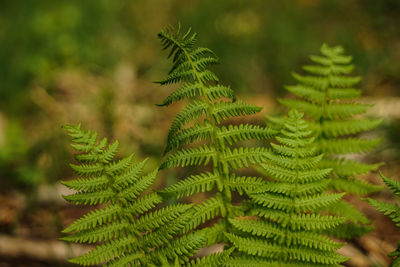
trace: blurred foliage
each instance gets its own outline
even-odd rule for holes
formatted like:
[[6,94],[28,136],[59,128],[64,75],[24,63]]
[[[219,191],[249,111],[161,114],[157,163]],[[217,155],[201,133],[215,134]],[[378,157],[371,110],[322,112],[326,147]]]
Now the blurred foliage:
[[167,68],[167,61],[158,59],[162,52],[155,36],[158,31],[168,24],[191,26],[199,33],[200,43],[213,49],[220,58],[225,67],[215,70],[222,81],[229,81],[233,88],[243,94],[257,93],[268,99],[283,94],[282,85],[291,83],[290,72],[306,62],[306,55],[317,51],[323,41],[333,45],[341,44],[354,58],[357,72],[365,77],[364,86],[369,96],[398,95],[400,84],[400,15],[400,4],[398,0],[376,1],[372,0],[330,1],[317,0],[249,1],[240,0],[234,1],[137,0],[133,1],[119,0],[57,0],[24,0],[20,1],[0,1],[0,176],[6,185],[33,189],[37,183],[54,181],[68,174],[65,162],[68,155],[60,125],[80,121],[110,137],[116,137],[126,144],[125,152],[136,151],[140,157],[155,156],[155,165],[164,144],[168,121],[172,116],[157,109],[151,104],[158,103],[168,92],[149,82],[161,78],[159,73]]

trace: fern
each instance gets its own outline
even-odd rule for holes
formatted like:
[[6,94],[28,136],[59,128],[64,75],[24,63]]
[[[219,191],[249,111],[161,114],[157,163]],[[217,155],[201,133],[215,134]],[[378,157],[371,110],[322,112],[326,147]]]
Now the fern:
[[314,155],[315,151],[314,138],[310,136],[310,132],[305,121],[301,119],[303,115],[292,109],[283,125],[280,135],[276,138],[280,144],[275,144],[271,151],[267,153],[268,163],[260,164],[271,179],[250,193],[251,200],[249,217],[228,219],[238,232],[234,233],[226,233],[228,238],[239,252],[233,255],[226,266],[339,266],[346,259],[335,251],[343,245],[323,235],[321,231],[330,229],[344,222],[344,218],[328,215],[324,215],[320,212],[321,208],[337,204],[344,193],[324,193],[328,186],[328,179],[331,169],[319,169],[315,166],[322,157]]
[[[397,227],[400,227],[400,209],[397,203],[392,204],[392,203],[381,202],[371,198],[366,198],[368,199],[363,199],[368,202],[380,212],[387,216],[394,222]],[[400,183],[397,181],[386,177],[380,172],[381,177],[386,185],[392,192],[395,196],[400,197]],[[395,267],[400,266],[400,242],[398,247],[395,251],[390,253],[389,256],[395,258],[390,266]]]
[[[98,142],[96,132],[82,130],[80,125],[63,127],[73,139],[72,147],[80,153],[76,155],[77,164],[70,165],[79,178],[61,183],[77,192],[63,197],[70,202],[77,205],[86,204],[92,205],[103,204],[74,222],[63,231],[67,235],[61,239],[69,242],[94,244],[95,248],[88,253],[70,260],[70,262],[85,266],[103,264],[110,266],[166,266],[178,259],[177,264],[186,262],[187,266],[202,266],[198,261],[190,261],[196,250],[205,243],[205,234],[203,230],[183,237],[176,236],[182,229],[186,228],[191,218],[191,205],[183,204],[170,205],[162,208],[155,209],[163,200],[157,193],[143,193],[154,183],[158,171],[153,171],[148,174],[142,174],[147,160],[137,163],[133,163],[133,154],[118,161],[114,161],[119,145],[117,140],[108,146],[106,138]],[[219,261],[217,256],[209,261]]]
[[[342,155],[363,153],[371,150],[379,143],[380,139],[359,139],[351,136],[373,129],[378,126],[382,120],[359,118],[354,116],[364,113],[372,106],[355,102],[354,99],[361,95],[361,90],[352,88],[360,81],[360,77],[349,76],[354,67],[351,63],[352,58],[344,54],[343,47],[330,47],[325,44],[319,49],[322,55],[310,57],[314,64],[302,67],[309,75],[292,74],[299,84],[292,86],[286,86],[287,90],[298,97],[294,99],[279,99],[280,103],[287,107],[297,109],[307,115],[311,123],[311,129],[317,134],[316,143],[319,152],[326,155],[319,165],[322,168],[333,168],[329,187],[340,192],[345,192],[358,195],[364,195],[382,189],[356,178],[357,175],[364,174],[377,169],[381,164],[367,164],[343,158]],[[344,210],[331,208],[330,211],[346,216],[351,224],[343,226],[334,231],[337,236],[350,238],[358,233],[363,234],[372,228],[367,226],[368,220],[353,208]],[[271,119],[276,123],[280,124],[280,119]]]
[[211,65],[216,64],[218,60],[212,51],[206,48],[195,47],[196,35],[190,29],[186,32],[182,32],[180,27],[176,30],[170,27],[158,33],[164,49],[169,49],[173,64],[168,76],[164,80],[157,82],[161,85],[182,82],[182,86],[170,94],[159,106],[166,106],[185,99],[189,100],[188,105],[176,116],[169,131],[165,153],[166,157],[160,168],[184,167],[189,166],[210,166],[209,171],[195,173],[160,192],[164,198],[179,198],[214,190],[215,195],[192,208],[192,218],[184,232],[195,231],[201,225],[207,223],[212,219],[216,219],[213,225],[203,229],[209,229],[207,245],[222,241],[224,237],[223,232],[230,232],[231,226],[228,218],[233,218],[235,214],[241,214],[241,207],[232,205],[232,192],[243,194],[261,184],[262,178],[238,176],[233,172],[240,168],[247,167],[251,164],[258,164],[264,161],[264,155],[268,148],[261,147],[245,147],[238,145],[238,142],[254,139],[264,140],[273,136],[275,132],[267,128],[251,124],[226,125],[225,121],[234,117],[254,114],[259,112],[262,108],[237,100],[233,90],[227,86],[221,85],[215,74],[207,68]]

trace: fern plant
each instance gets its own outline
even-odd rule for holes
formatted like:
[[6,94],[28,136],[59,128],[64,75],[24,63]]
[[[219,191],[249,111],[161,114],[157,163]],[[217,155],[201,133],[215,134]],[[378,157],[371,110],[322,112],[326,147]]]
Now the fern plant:
[[118,140],[107,146],[106,138],[98,141],[96,132],[82,130],[80,125],[76,126],[64,126],[68,133],[73,139],[72,147],[79,152],[75,157],[79,164],[71,164],[72,169],[80,178],[69,181],[64,181],[63,184],[78,192],[64,197],[67,201],[77,205],[101,205],[75,221],[62,232],[69,234],[61,239],[71,242],[92,244],[96,246],[88,253],[70,260],[70,262],[86,266],[90,265],[105,264],[109,266],[170,266],[175,261],[175,266],[181,266],[178,262],[185,262],[187,266],[209,266],[222,260],[227,256],[229,252],[199,261],[190,261],[196,250],[204,244],[206,238],[203,231],[198,231],[181,237],[176,235],[190,223],[190,204],[177,204],[155,209],[163,201],[157,193],[145,193],[145,190],[153,184],[157,175],[157,170],[153,171],[148,174],[143,174],[146,160],[134,164],[133,154],[118,161],[114,159],[119,147]]
[[237,229],[237,233],[227,233],[226,235],[240,253],[231,257],[227,265],[232,267],[247,266],[291,267],[308,266],[338,266],[347,259],[335,251],[343,245],[332,240],[322,233],[328,229],[338,226],[344,222],[344,218],[321,213],[321,209],[338,203],[345,193],[324,193],[328,186],[331,169],[321,169],[316,167],[322,159],[322,154],[316,155],[317,149],[314,143],[314,138],[306,122],[300,118],[304,115],[292,109],[284,121],[280,133],[275,139],[280,143],[272,143],[272,150],[265,155],[270,162],[261,164],[270,178],[265,185],[250,193],[251,201],[250,217],[229,219],[232,225]]
[[178,199],[200,193],[213,191],[214,195],[192,208],[193,213],[190,225],[185,231],[193,230],[202,224],[214,219],[214,224],[203,229],[208,229],[207,238],[207,245],[223,241],[224,237],[223,233],[229,233],[232,228],[228,219],[241,213],[241,205],[232,205],[232,193],[237,192],[241,194],[257,187],[263,183],[262,178],[241,176],[234,173],[237,169],[262,162],[264,153],[268,150],[264,147],[246,147],[238,145],[238,142],[253,139],[269,139],[275,132],[263,126],[247,124],[232,125],[226,122],[230,118],[258,113],[262,108],[237,100],[232,89],[221,84],[215,74],[208,69],[209,66],[218,63],[218,59],[210,49],[195,46],[196,34],[190,30],[182,33],[180,27],[176,30],[170,27],[158,33],[164,49],[170,49],[169,57],[172,57],[173,65],[167,77],[163,80],[158,82],[162,85],[180,82],[184,84],[169,95],[160,106],[167,106],[175,102],[185,99],[189,101],[188,105],[176,116],[169,131],[165,153],[168,154],[162,164],[161,169],[176,167],[197,166],[204,166],[209,169],[202,168],[198,171],[163,190],[161,194],[166,198]]
[[[312,130],[316,132],[316,144],[319,152],[327,155],[321,161],[319,167],[324,168],[333,168],[329,187],[340,192],[345,192],[358,195],[364,195],[382,189],[357,178],[357,175],[366,174],[378,168],[381,164],[365,164],[342,156],[350,154],[357,154],[369,151],[379,143],[380,139],[361,139],[353,136],[374,128],[380,124],[381,120],[373,119],[358,118],[357,115],[364,113],[372,106],[355,102],[355,99],[361,95],[361,90],[352,88],[359,82],[361,78],[350,75],[354,67],[351,63],[352,57],[345,55],[342,46],[330,47],[325,44],[320,49],[321,55],[309,57],[315,64],[302,67],[309,75],[292,74],[299,84],[292,86],[287,86],[286,89],[298,97],[294,99],[279,99],[280,103],[289,108],[296,109],[305,113],[310,121]],[[346,238],[365,233],[371,228],[366,226],[369,222],[366,217],[347,202],[343,201],[330,209],[347,217],[352,224],[346,224],[336,230],[335,236]],[[274,122],[280,124],[279,120],[270,118]]]
[[[371,198],[367,198],[366,201],[368,202],[380,212],[387,216],[394,222],[397,227],[400,227],[400,209],[398,204],[387,203],[385,202],[381,202]],[[400,183],[397,181],[386,177],[380,172],[381,177],[388,188],[392,191],[395,196],[400,197]],[[393,252],[389,254],[389,256],[395,258],[390,266],[395,267],[400,267],[400,241],[398,248]]]

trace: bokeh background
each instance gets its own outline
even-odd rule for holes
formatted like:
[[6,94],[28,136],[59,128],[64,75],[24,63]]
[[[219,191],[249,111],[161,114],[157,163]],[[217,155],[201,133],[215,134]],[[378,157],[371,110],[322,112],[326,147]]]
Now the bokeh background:
[[[63,227],[82,214],[82,210],[68,206],[59,195],[67,192],[58,181],[73,176],[67,165],[72,159],[68,141],[61,128],[63,124],[82,122],[84,127],[98,130],[101,135],[120,140],[122,156],[134,151],[138,158],[150,157],[150,168],[159,164],[169,124],[180,106],[165,109],[156,107],[171,90],[151,82],[163,78],[170,64],[161,48],[156,35],[164,26],[182,24],[184,28],[190,27],[199,34],[199,43],[212,49],[220,57],[221,65],[213,69],[223,83],[230,84],[240,97],[264,107],[263,114],[278,114],[283,111],[276,102],[276,97],[285,97],[283,86],[294,82],[290,74],[308,61],[308,55],[317,53],[322,43],[341,45],[354,57],[355,73],[362,76],[363,101],[376,104],[370,114],[384,118],[384,123],[369,135],[380,135],[383,140],[380,146],[364,160],[387,162],[382,168],[386,175],[400,177],[400,0],[350,0],[291,0],[272,1],[158,0],[84,0],[25,0],[21,1],[0,1],[0,266],[66,266],[65,258],[80,252],[85,248],[69,246],[57,240]],[[385,255],[396,246],[400,231],[388,220],[360,201],[360,206],[375,223],[376,229],[370,236],[352,240],[344,251],[354,259],[347,266],[388,266],[389,260]],[[159,183],[170,183],[176,178],[172,172],[162,172]],[[392,201],[390,194],[384,190],[375,197]],[[379,185],[378,174],[374,173],[365,178]]]

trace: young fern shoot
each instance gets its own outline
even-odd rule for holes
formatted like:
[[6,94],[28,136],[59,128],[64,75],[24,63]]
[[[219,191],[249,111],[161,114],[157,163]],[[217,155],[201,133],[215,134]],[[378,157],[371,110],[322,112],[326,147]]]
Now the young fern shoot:
[[208,222],[212,219],[217,218],[216,223],[204,229],[209,229],[207,244],[211,244],[222,241],[224,237],[223,233],[232,231],[228,218],[233,218],[235,214],[241,214],[241,207],[232,205],[232,191],[242,193],[259,186],[263,182],[261,178],[239,176],[234,173],[236,169],[263,162],[263,156],[267,149],[263,147],[249,147],[237,146],[237,142],[252,139],[269,139],[275,132],[271,130],[257,125],[245,124],[222,126],[225,121],[233,117],[251,115],[259,112],[262,108],[236,100],[233,90],[226,86],[220,84],[215,74],[208,69],[209,66],[218,63],[216,56],[209,48],[195,47],[196,35],[189,30],[185,33],[181,33],[181,28],[175,30],[171,27],[159,32],[159,37],[164,49],[170,49],[169,57],[172,57],[173,65],[167,77],[158,83],[163,85],[173,83],[183,83],[183,85],[166,98],[160,106],[167,106],[173,103],[187,98],[190,102],[175,118],[169,131],[166,149],[167,156],[160,169],[175,167],[198,166],[207,166],[211,169],[205,172],[203,167],[196,173],[163,190],[161,194],[167,198],[179,198],[213,190],[216,192],[214,196],[193,207],[193,213],[190,225],[185,231],[193,230],[203,223]]
[[282,129],[276,139],[279,143],[272,143],[272,150],[265,154],[270,162],[261,164],[270,178],[265,185],[250,193],[251,203],[249,217],[229,219],[238,232],[225,234],[239,252],[234,252],[227,265],[231,267],[263,266],[276,267],[285,267],[340,266],[346,259],[335,251],[343,245],[325,236],[323,232],[344,222],[344,218],[320,213],[322,208],[338,203],[344,193],[324,193],[328,186],[331,169],[320,169],[316,167],[322,158],[322,154],[316,154],[317,148],[308,125],[302,118],[303,114],[292,109],[283,123]]
[[[356,115],[364,114],[372,105],[357,103],[354,100],[361,95],[361,90],[352,88],[360,81],[360,77],[349,76],[354,67],[351,63],[352,57],[345,55],[342,46],[330,47],[325,44],[320,49],[321,55],[309,57],[315,64],[302,67],[309,75],[292,74],[299,84],[292,86],[286,86],[287,90],[298,97],[294,99],[279,99],[280,103],[289,108],[296,109],[305,113],[311,124],[311,128],[316,134],[316,144],[319,152],[326,155],[319,166],[323,168],[332,168],[332,173],[330,181],[330,188],[337,191],[360,195],[364,195],[377,191],[381,187],[374,186],[362,180],[356,178],[357,175],[366,174],[378,168],[380,164],[367,164],[344,158],[343,155],[363,153],[371,150],[379,143],[380,139],[361,139],[353,136],[377,127],[381,121],[377,119],[357,118]],[[347,217],[351,224],[346,224],[334,231],[334,235],[344,238],[350,238],[355,235],[361,235],[371,228],[366,226],[369,222],[365,216],[347,202],[341,200],[341,203],[331,208],[331,210]],[[279,125],[279,121],[275,120]]]
[[70,165],[79,178],[61,183],[78,192],[64,197],[67,201],[77,205],[102,205],[77,220],[63,231],[69,234],[61,239],[69,242],[95,244],[95,248],[88,253],[70,260],[70,262],[85,266],[103,264],[110,266],[168,266],[168,260],[172,262],[177,259],[188,262],[190,266],[204,266],[189,261],[195,252],[206,241],[202,230],[179,238],[176,234],[186,227],[190,219],[188,211],[192,205],[182,204],[170,205],[166,207],[155,209],[162,200],[158,193],[144,193],[155,181],[157,174],[157,170],[153,171],[148,174],[143,174],[146,160],[134,164],[133,154],[118,161],[113,161],[120,145],[117,140],[108,146],[106,138],[98,142],[96,132],[82,130],[80,125],[63,127],[73,139],[71,146],[79,152],[75,157],[78,163]]

